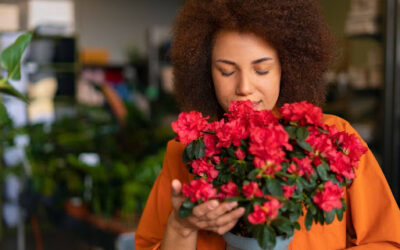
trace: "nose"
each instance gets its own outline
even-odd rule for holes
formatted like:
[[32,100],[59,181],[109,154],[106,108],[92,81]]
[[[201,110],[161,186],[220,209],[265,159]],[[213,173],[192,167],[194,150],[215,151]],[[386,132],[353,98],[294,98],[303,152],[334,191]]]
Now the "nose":
[[249,76],[246,74],[242,72],[239,79],[237,80],[239,81],[236,88],[236,94],[240,96],[247,96],[252,94],[254,90],[254,87],[252,82]]

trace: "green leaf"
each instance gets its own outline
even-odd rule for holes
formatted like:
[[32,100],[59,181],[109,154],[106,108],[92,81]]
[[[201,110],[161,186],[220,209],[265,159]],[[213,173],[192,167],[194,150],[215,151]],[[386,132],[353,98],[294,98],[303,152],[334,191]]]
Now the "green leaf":
[[189,209],[194,209],[192,208],[196,205],[194,203],[188,200],[186,201],[182,204],[182,207]]
[[311,212],[309,211],[308,210],[305,220],[305,225],[307,230],[310,230],[311,228],[312,223],[313,219],[313,216]]
[[29,44],[33,36],[29,33],[24,33],[17,38],[15,42],[4,50],[0,56],[1,66],[3,68],[8,71],[8,79],[17,80],[21,79],[20,78],[20,63],[22,55],[26,48]]
[[7,122],[8,118],[8,114],[4,105],[1,101],[0,103],[0,126],[4,125]]
[[289,219],[292,223],[295,222],[299,219],[301,212],[302,211],[295,209],[297,210],[292,211],[289,216]]
[[326,224],[331,224],[333,221],[335,217],[336,212],[337,211],[333,210],[330,212],[326,212],[325,215],[326,220]]
[[276,243],[276,236],[273,230],[266,226],[263,226],[261,230],[259,230],[259,233],[257,239],[260,247],[264,249],[273,249]]
[[236,159],[235,151],[233,151],[235,150],[231,147],[227,149],[227,152],[229,156],[230,157],[234,159]]
[[178,214],[180,218],[185,218],[191,215],[192,211],[192,209],[184,208],[186,207],[181,206],[179,210]]
[[298,140],[300,141],[304,141],[308,136],[309,134],[309,130],[308,132],[307,128],[303,127],[298,127],[296,131],[296,135]]
[[321,223],[319,224],[324,225],[325,220],[324,216],[324,212],[322,210],[318,210],[317,214],[318,215],[314,216],[314,219],[316,223]]
[[188,163],[190,160],[189,156],[188,156],[186,148],[185,147],[185,151],[184,149],[182,156],[182,159],[184,163]]
[[302,181],[302,177],[300,177],[296,179],[296,191],[294,192],[297,192],[301,194],[303,191],[304,185]]
[[296,139],[296,127],[292,126],[286,126],[285,129],[288,134],[289,134],[289,138],[292,139]]
[[323,163],[319,165],[316,169],[319,176],[323,181],[327,181],[328,179],[328,173],[327,164],[325,163]]
[[288,219],[284,217],[280,217],[276,219],[273,224],[274,224],[279,231],[289,236],[291,236],[293,233],[294,229],[291,224],[291,221]]
[[228,202],[239,201],[246,201],[246,198],[239,196],[234,196],[236,197],[231,197],[224,200],[224,201]]
[[195,149],[194,150],[194,154],[196,159],[200,159],[204,158],[205,154],[205,147],[206,147],[204,142],[202,141],[204,140],[200,140],[198,141],[194,141],[195,146],[194,144]]
[[4,79],[0,80],[0,93],[2,93],[16,97],[27,103],[28,101],[28,99],[23,95],[16,90],[7,80],[8,79]]
[[341,221],[343,218],[343,214],[344,210],[342,209],[336,209],[336,212],[338,220]]
[[313,150],[311,146],[306,142],[304,141],[297,140],[298,145],[305,150],[311,152],[313,152]]
[[283,194],[283,192],[282,187],[280,183],[277,179],[274,179],[270,178],[272,179],[267,179],[267,189],[272,195],[277,196],[282,196]]
[[184,151],[186,152],[187,157],[189,160],[189,161],[194,159],[194,149],[195,151],[194,141],[192,142],[186,147]]
[[259,173],[259,169],[256,168],[252,170],[248,175],[248,179],[251,180],[255,180],[258,173]]

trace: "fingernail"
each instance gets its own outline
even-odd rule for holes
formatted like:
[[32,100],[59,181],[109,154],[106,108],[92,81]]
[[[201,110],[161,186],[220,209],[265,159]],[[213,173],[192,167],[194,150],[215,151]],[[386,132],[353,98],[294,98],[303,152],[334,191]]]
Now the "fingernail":
[[213,200],[213,201],[210,202],[209,207],[211,209],[215,209],[218,205],[218,201]]
[[237,202],[233,202],[229,204],[229,205],[231,209],[237,206],[238,205]]

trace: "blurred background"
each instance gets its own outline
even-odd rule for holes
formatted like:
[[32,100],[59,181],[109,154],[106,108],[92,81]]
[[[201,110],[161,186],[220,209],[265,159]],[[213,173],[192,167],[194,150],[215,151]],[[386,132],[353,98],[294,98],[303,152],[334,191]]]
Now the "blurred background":
[[[161,168],[167,140],[174,138],[169,124],[176,119],[179,110],[171,94],[172,84],[172,69],[168,55],[171,44],[171,24],[185,0],[0,0],[0,52],[25,31],[33,32],[32,42],[24,54],[20,81],[11,81],[14,87],[30,98],[29,105],[13,97],[2,97],[10,118],[0,127],[0,249],[9,250],[42,249],[134,249],[134,232],[152,185]],[[355,127],[374,153],[382,168],[397,200],[400,200],[399,146],[400,88],[400,9],[395,0],[319,0],[324,17],[337,38],[338,45],[337,58],[325,76],[325,83],[329,90],[324,112],[338,115],[346,119]]]

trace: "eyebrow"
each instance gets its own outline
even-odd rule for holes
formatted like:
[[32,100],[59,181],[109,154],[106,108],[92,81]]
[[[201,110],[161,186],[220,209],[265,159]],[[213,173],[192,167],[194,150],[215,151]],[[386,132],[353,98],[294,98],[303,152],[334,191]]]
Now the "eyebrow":
[[[268,57],[265,57],[258,59],[251,62],[252,64],[256,64],[266,61],[274,60],[272,58]],[[220,62],[231,65],[237,65],[233,62],[228,60],[221,59],[217,59],[219,60],[216,60],[216,62]]]

